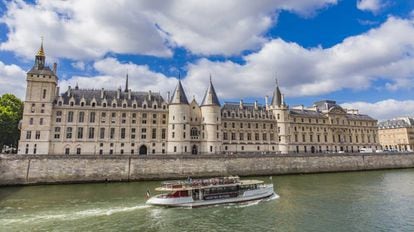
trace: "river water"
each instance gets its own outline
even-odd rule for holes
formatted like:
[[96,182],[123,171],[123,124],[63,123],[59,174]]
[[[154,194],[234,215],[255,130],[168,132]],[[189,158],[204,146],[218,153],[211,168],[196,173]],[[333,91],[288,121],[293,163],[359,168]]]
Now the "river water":
[[399,170],[303,175],[275,176],[271,180],[267,177],[256,177],[267,182],[273,181],[275,189],[281,198],[258,202],[252,202],[240,205],[230,205],[191,209],[183,208],[164,208],[145,205],[145,192],[159,186],[159,181],[122,183],[58,185],[0,188],[0,231],[167,231],[171,232],[176,231],[414,231],[414,169]]

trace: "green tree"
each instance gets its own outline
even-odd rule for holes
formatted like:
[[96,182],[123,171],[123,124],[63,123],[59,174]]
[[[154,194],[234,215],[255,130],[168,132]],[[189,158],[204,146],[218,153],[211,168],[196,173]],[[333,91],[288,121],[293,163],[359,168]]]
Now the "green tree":
[[12,94],[5,94],[0,97],[0,152],[5,144],[6,145],[14,147],[17,147],[18,142],[20,134],[20,130],[18,128],[19,121],[21,120],[23,111],[23,105],[22,101]]

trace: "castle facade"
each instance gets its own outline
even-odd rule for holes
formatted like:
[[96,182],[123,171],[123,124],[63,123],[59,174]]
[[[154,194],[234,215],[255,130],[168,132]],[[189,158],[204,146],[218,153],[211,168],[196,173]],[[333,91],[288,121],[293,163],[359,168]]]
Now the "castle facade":
[[311,107],[289,107],[286,103],[277,83],[274,89],[271,102],[266,98],[265,104],[237,102],[221,104],[214,88],[211,78],[201,104],[188,100],[180,80],[172,95],[165,100],[159,93],[131,91],[128,87],[128,75],[126,79],[125,89],[114,90],[69,88],[61,95],[59,89],[56,63],[51,70],[45,63],[43,43],[35,57],[35,64],[27,74],[27,86],[18,152],[20,154],[52,154],[61,155],[82,154],[105,155],[117,154],[136,155],[169,154],[201,154],[264,153],[293,153],[355,152],[362,148],[379,149],[377,121],[367,115],[359,114],[357,110],[347,110],[329,100],[317,102]]

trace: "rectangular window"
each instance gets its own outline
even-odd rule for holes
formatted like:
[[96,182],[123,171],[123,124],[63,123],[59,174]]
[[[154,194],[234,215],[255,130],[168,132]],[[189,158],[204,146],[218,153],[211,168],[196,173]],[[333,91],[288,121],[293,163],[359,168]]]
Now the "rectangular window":
[[267,139],[267,134],[265,133],[264,132],[262,136],[264,137],[262,138],[265,142]]
[[126,133],[126,129],[125,128],[121,128],[121,139],[125,139]]
[[100,139],[104,139],[105,137],[105,128],[100,128]]
[[43,125],[43,118],[40,118],[39,124],[42,125]]
[[251,137],[251,133],[247,133],[247,140],[251,141],[249,140],[253,139]]
[[115,128],[110,128],[110,139],[114,139],[115,133]]
[[35,138],[36,140],[40,139],[40,131],[36,131]]
[[83,123],[84,121],[84,112],[82,111],[80,111],[78,117],[78,121],[79,123]]
[[[156,128],[153,128],[152,131],[152,139],[156,139]],[[156,114],[153,115],[156,116]],[[184,131],[184,133],[185,133],[185,132]]]
[[162,137],[161,135],[162,139],[164,139],[166,138],[166,129],[162,129]]
[[66,132],[66,137],[67,139],[71,139],[72,137],[72,127],[67,127]]
[[259,133],[255,133],[255,140],[258,141],[259,139]]
[[34,125],[33,124],[34,119],[32,118],[30,118],[29,123],[30,125]]
[[79,127],[78,129],[77,127],[77,137],[78,139],[82,139],[83,137],[83,127]]
[[55,132],[54,137],[55,139],[59,139],[60,137],[60,127],[55,127],[54,132]]
[[131,139],[135,139],[136,137],[136,129],[135,128],[131,128]]
[[235,133],[231,133],[231,140],[236,140],[236,134]]
[[71,123],[72,121],[73,123],[73,118],[74,112],[73,111],[69,111],[68,113],[67,122]]
[[224,132],[223,135],[223,140],[228,140],[228,136],[227,132]]
[[93,139],[94,137],[94,129],[96,129],[92,127],[90,128],[89,129],[89,139]]
[[89,122],[91,123],[95,123],[95,117],[96,113],[94,112],[90,112],[90,118]]
[[239,135],[239,140],[244,140],[244,135],[245,134],[241,133]]
[[27,131],[26,134],[26,139],[31,139],[31,131]]
[[78,155],[82,154],[81,153],[81,149],[82,148],[78,147],[76,153]]

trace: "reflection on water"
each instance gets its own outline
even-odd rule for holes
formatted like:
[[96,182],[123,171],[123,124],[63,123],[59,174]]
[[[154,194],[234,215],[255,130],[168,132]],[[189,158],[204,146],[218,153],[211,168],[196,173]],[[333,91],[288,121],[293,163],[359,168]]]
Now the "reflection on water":
[[[400,170],[327,174],[279,176],[272,177],[276,192],[280,197],[266,200],[238,204],[222,205],[195,209],[185,208],[164,208],[145,205],[147,189],[153,190],[160,182],[147,182],[37,186],[0,188],[0,231],[54,230],[59,231],[334,231],[414,231],[414,169]],[[266,177],[257,177],[267,182],[271,181]]]

